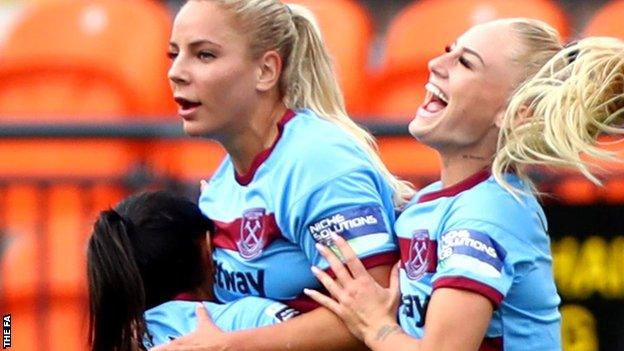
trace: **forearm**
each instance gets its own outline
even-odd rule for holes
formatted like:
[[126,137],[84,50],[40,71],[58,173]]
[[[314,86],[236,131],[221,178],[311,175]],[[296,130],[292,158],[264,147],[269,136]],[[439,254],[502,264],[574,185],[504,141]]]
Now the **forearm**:
[[[273,326],[228,333],[229,345],[234,346],[236,351],[291,350],[301,351],[334,350],[369,350],[364,344],[351,334],[340,318],[326,308],[320,307],[315,310],[279,324]],[[388,286],[390,266],[382,265],[367,270],[375,280],[383,286]]]
[[298,351],[337,350],[368,350],[365,345],[356,339],[337,316],[325,308],[320,307],[315,310],[279,324],[273,326],[228,333],[230,349],[240,351],[265,351],[294,350]]

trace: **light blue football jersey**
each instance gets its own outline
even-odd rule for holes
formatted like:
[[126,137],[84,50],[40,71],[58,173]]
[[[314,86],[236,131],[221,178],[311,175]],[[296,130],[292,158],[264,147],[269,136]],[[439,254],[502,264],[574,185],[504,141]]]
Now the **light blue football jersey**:
[[227,156],[200,195],[199,206],[203,213],[215,221],[218,230],[213,237],[213,256],[216,268],[215,293],[220,301],[230,301],[250,295],[266,297],[283,302],[302,311],[313,309],[317,305],[302,293],[304,288],[320,289],[321,285],[310,271],[311,264],[327,270],[328,265],[315,247],[315,243],[331,244],[330,233],[338,233],[347,239],[368,268],[384,264],[391,265],[399,259],[395,238],[390,234],[395,218],[392,189],[365,153],[348,134],[332,123],[321,119],[309,110],[287,111],[278,126],[280,134],[274,145],[256,158],[251,171],[245,175],[236,174],[231,159]]
[[[397,220],[395,227],[401,250],[400,282],[402,302],[398,312],[400,324],[407,333],[418,338],[423,338],[427,308],[433,290],[444,287],[471,291],[482,295],[490,300],[495,309],[480,350],[561,350],[561,322],[558,307],[560,300],[555,287],[552,269],[552,260],[545,216],[535,197],[529,193],[521,193],[519,202],[498,184],[488,171],[482,171],[454,186],[442,189],[440,181],[421,190]],[[518,176],[506,175],[509,182],[518,189],[528,190]]]
[[[291,318],[299,314],[299,312],[283,304],[259,297],[246,297],[229,303],[221,304],[210,302],[202,302],[214,323],[224,331],[235,331],[272,325]],[[168,342],[176,338],[193,332],[197,326],[197,318],[195,309],[198,302],[176,300],[164,303],[146,311],[144,315],[146,320],[148,336],[144,338],[143,344],[148,349]]]

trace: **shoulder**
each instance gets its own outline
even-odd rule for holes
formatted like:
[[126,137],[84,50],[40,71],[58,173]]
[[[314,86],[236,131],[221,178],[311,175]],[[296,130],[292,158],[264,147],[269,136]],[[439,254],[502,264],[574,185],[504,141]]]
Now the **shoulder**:
[[463,226],[470,227],[464,229],[484,230],[490,235],[497,232],[500,238],[511,239],[510,235],[521,242],[542,245],[547,239],[546,231],[547,229],[546,220],[542,209],[535,197],[520,179],[510,174],[508,179],[515,188],[521,191],[515,196],[501,186],[491,177],[473,188],[459,195],[452,203],[449,209],[445,227],[459,228]]
[[170,301],[166,302],[147,310],[145,313],[145,317],[148,322],[153,321],[162,320],[166,320],[170,318],[173,320],[181,318],[191,317],[194,313],[195,304],[193,302],[185,301],[179,301]]
[[495,179],[491,177],[474,187],[460,194],[452,205],[453,209],[458,212],[467,217],[483,218],[494,223],[507,223],[512,220],[517,221],[521,221],[532,220],[534,212],[541,212],[541,208],[535,197],[519,178],[514,176],[509,177],[510,184],[520,191],[516,194],[516,196],[498,184]]
[[286,124],[282,138],[275,150],[279,155],[271,165],[274,183],[288,185],[289,191],[294,198],[299,198],[310,192],[323,187],[330,186],[338,180],[352,184],[349,188],[354,188],[368,184],[375,184],[374,188],[382,188],[385,181],[369,156],[352,136],[333,123],[322,119],[309,110],[298,110],[296,116]]
[[[334,169],[343,170],[359,165],[364,166],[371,166],[370,158],[354,138],[347,132],[334,123],[323,119],[310,110],[298,110],[296,116],[286,124],[283,134],[284,139],[279,151],[291,161],[292,166],[302,167],[312,170],[318,169],[319,166],[330,166]],[[323,169],[324,173],[330,169]]]

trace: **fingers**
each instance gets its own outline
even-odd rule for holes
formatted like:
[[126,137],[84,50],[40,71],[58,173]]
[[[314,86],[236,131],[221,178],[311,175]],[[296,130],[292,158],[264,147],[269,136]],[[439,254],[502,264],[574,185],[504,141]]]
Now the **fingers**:
[[196,314],[198,322],[198,329],[202,327],[204,327],[212,325],[212,322],[208,314],[206,309],[202,303],[197,303],[196,308]]
[[331,298],[315,290],[311,289],[304,289],[303,292],[308,296],[321,305],[327,308],[340,317],[341,308],[339,303]]
[[332,250],[326,247],[321,244],[317,243],[316,246],[317,249],[321,254],[328,262],[330,267],[334,273],[338,281],[342,286],[352,279],[350,274],[336,255]]
[[365,276],[369,276],[369,274],[364,266],[351,247],[341,236],[337,235],[333,235],[332,238],[335,244],[338,248],[344,257],[344,261],[353,277],[356,278]]
[[311,269],[313,273],[328,291],[332,296],[339,300],[342,292],[342,287],[335,281],[325,272],[314,266],[312,266]]
[[196,314],[198,321],[196,330],[200,330],[204,332],[208,332],[213,334],[217,333],[221,333],[222,331],[213,321],[210,316],[205,306],[201,303],[197,303],[196,308]]

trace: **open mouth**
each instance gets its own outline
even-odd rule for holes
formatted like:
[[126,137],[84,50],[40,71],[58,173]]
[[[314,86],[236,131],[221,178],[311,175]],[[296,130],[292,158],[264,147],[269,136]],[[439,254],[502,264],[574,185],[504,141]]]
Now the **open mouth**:
[[195,111],[201,104],[201,102],[193,101],[185,98],[179,97],[175,97],[174,99],[179,106],[180,106],[179,111],[178,111],[180,115],[184,116],[189,114]]
[[418,115],[425,117],[432,117],[438,114],[447,107],[449,99],[443,91],[435,85],[431,83],[427,83],[425,87],[427,92],[423,105],[419,108]]

